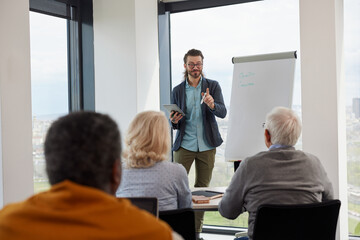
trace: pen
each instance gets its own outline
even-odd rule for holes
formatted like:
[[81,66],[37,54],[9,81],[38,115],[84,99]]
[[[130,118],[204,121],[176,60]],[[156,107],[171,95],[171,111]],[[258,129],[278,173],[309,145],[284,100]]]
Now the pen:
[[202,104],[204,101],[205,95],[206,97],[206,92],[205,92],[201,100],[200,104]]

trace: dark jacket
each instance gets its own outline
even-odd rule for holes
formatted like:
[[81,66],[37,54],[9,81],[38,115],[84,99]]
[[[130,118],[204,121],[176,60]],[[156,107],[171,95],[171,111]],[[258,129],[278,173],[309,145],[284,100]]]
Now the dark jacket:
[[[212,80],[204,78],[202,78],[201,92],[206,92],[206,89],[209,88],[209,94],[214,98],[215,109],[211,110],[206,104],[202,104],[201,107],[202,114],[204,127],[204,137],[209,145],[213,147],[219,147],[223,141],[221,137],[215,117],[216,116],[222,118],[226,117],[227,111],[224,102],[222,94],[221,88],[217,81]],[[179,108],[186,112],[186,107],[185,97],[186,89],[185,91],[186,84],[185,80],[173,89],[171,103],[177,104]],[[185,116],[176,124],[172,124],[173,129],[178,129],[173,147],[173,151],[176,151],[180,148],[181,142],[185,133]]]

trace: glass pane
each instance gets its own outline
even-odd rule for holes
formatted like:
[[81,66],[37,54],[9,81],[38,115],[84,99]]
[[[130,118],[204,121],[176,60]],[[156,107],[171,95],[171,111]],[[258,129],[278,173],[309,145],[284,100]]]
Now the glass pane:
[[[299,13],[298,0],[270,0],[193,11],[171,14],[171,38],[172,86],[179,84],[183,79],[183,56],[189,49],[194,48],[201,50],[204,55],[204,70],[205,76],[218,81],[221,86],[226,106],[229,110],[233,70],[232,57],[291,51],[297,50],[300,54]],[[229,112],[225,119],[217,119],[224,143],[217,148],[216,161],[210,186],[225,186],[229,185],[233,172],[233,163],[225,161],[224,156]],[[221,217],[218,212],[206,212],[204,220],[205,224],[242,227],[247,227],[247,214],[243,214],[236,220],[232,221]],[[298,58],[296,67],[293,105],[293,109],[301,115],[300,59]],[[190,186],[194,185],[194,166],[189,175]],[[301,139],[295,148],[301,149]]]
[[359,132],[360,128],[360,50],[360,1],[356,0],[344,0],[344,63],[346,87],[346,118],[347,140],[348,194],[348,208],[349,234],[360,236],[360,136]]
[[48,128],[53,121],[60,116],[68,113],[68,94],[67,37],[67,20],[33,12],[30,12],[30,29],[31,51],[31,76],[32,98],[33,137],[33,151],[34,173],[34,191],[37,192],[47,189],[49,186],[45,170],[45,165],[43,147],[44,139]]

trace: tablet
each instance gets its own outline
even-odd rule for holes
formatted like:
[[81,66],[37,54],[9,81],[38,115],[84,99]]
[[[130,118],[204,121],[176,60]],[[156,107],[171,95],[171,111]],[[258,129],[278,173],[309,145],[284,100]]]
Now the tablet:
[[182,115],[185,116],[185,113],[175,104],[166,104],[162,105],[169,111],[170,114],[171,112],[172,111],[178,112]]

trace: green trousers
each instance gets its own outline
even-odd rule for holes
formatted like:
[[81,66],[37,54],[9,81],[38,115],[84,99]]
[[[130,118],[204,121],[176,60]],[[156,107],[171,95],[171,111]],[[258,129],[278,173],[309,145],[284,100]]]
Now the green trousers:
[[[174,152],[174,161],[183,165],[188,173],[189,173],[191,166],[195,160],[195,182],[194,187],[208,187],[210,183],[214,166],[215,159],[216,149],[200,152],[196,152],[190,151],[180,147],[177,151]],[[203,211],[195,211],[195,222],[196,232],[201,232],[203,223],[204,213]]]

